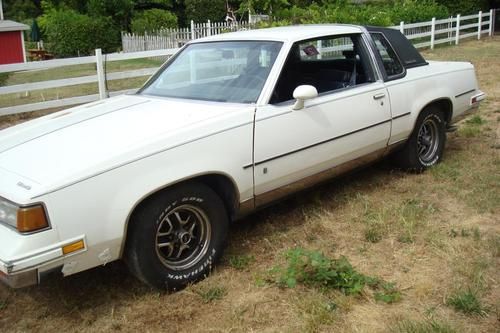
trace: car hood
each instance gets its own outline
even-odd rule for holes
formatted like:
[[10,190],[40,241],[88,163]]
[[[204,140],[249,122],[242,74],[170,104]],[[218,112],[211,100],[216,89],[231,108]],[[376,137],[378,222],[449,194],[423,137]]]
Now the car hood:
[[2,184],[11,189],[13,184],[27,191],[33,195],[84,177],[109,170],[119,165],[151,154],[160,149],[164,149],[187,142],[217,129],[213,122],[225,117],[237,110],[251,110],[251,106],[206,102],[197,102],[157,98],[135,95],[125,95],[58,112],[0,131],[0,174],[9,175],[9,184]]

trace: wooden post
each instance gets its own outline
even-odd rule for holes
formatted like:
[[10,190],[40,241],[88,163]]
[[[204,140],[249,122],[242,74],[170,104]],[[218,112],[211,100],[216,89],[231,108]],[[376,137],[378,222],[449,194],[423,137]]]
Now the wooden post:
[[493,36],[495,23],[496,17],[496,11],[493,9],[490,10],[489,23],[489,36],[491,37]]
[[400,24],[400,31],[404,36],[404,21],[401,21]]
[[98,81],[99,95],[99,99],[105,99],[107,96],[106,92],[105,77],[103,63],[102,54],[102,50],[100,49],[96,49],[95,51],[96,59],[97,73]]
[[211,30],[211,21],[209,20],[207,20],[207,34],[205,35],[210,36],[212,35]]
[[478,34],[477,39],[479,40],[481,39],[482,25],[482,11],[479,11],[478,24]]
[[194,40],[195,38],[195,27],[194,22],[195,21],[191,20],[191,40]]
[[26,53],[24,37],[24,32],[22,31],[20,31],[20,35],[22,43],[22,51],[23,57],[23,61],[25,64],[27,60],[26,57]]
[[460,34],[460,14],[458,14],[456,20],[456,29],[455,40],[455,44],[457,45],[459,44]]
[[431,27],[431,39],[430,44],[431,50],[435,49],[434,48],[435,40],[435,24],[436,18],[434,17],[432,18]]

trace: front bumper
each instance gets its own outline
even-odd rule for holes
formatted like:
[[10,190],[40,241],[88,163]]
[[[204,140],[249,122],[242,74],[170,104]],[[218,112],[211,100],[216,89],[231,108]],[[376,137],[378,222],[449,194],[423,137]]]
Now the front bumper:
[[21,288],[31,286],[39,283],[38,272],[36,269],[30,270],[15,274],[11,274],[7,273],[10,266],[4,262],[0,261],[0,281],[12,288]]
[[[38,284],[41,280],[43,276],[57,268],[60,270],[63,266],[67,257],[87,251],[84,235],[73,239],[62,242],[43,248],[39,249],[24,256],[21,256],[13,260],[6,260],[0,257],[0,281],[13,288],[20,288]],[[67,248],[82,242],[83,248],[78,248],[70,253],[65,253]],[[26,239],[22,241],[30,241]]]

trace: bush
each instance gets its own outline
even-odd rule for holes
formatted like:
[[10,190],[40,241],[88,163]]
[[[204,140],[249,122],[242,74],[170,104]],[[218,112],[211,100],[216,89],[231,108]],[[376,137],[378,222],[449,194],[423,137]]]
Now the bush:
[[355,24],[384,26],[397,25],[401,21],[408,23],[430,21],[433,17],[440,18],[448,17],[448,11],[446,7],[437,3],[433,0],[395,0],[380,4],[376,3],[372,4],[354,4],[343,1],[339,1],[323,5],[319,5],[315,3],[307,7],[302,7],[294,6],[280,10],[275,16],[279,19],[274,22],[262,23],[268,26],[295,24],[322,23],[348,23]]
[[172,13],[166,10],[156,9],[151,9],[140,12],[133,17],[131,24],[131,30],[136,33],[140,33],[156,31],[160,30],[164,28],[173,28],[177,26],[177,17]]
[[89,55],[93,54],[96,48],[101,48],[105,52],[111,52],[120,46],[120,34],[119,30],[108,17],[100,17],[92,18],[86,15],[80,14],[72,10],[57,10],[53,9],[41,17],[40,22],[46,40],[50,46],[49,51],[60,57],[66,57],[82,55]]

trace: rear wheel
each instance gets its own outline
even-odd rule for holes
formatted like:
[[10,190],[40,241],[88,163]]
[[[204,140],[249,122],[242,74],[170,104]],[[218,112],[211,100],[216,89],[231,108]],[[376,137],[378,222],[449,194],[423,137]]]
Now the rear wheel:
[[396,162],[405,169],[419,172],[440,162],[443,154],[446,138],[445,123],[443,115],[441,111],[435,107],[428,107],[422,111],[417,120],[416,125],[410,137],[402,150],[397,152],[395,155]]
[[171,290],[177,290],[208,275],[213,266],[222,255],[228,227],[228,218],[222,201],[213,190],[203,184],[189,183],[176,186],[160,193],[149,199],[134,213],[130,223],[125,259],[132,273],[142,281],[154,287]]

